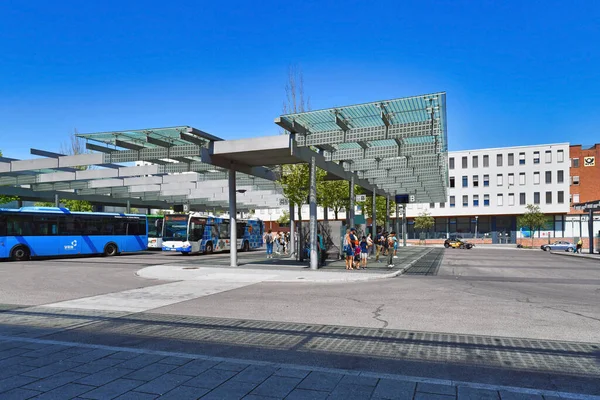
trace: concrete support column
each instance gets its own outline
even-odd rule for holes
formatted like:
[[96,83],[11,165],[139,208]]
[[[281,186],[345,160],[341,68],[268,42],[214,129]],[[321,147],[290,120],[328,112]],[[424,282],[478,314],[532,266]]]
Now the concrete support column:
[[295,246],[296,240],[295,225],[295,206],[291,203],[289,204],[290,226],[290,240],[289,247],[288,252],[289,250],[290,257],[293,257],[295,253],[296,245]]
[[403,205],[402,214],[402,220],[403,240],[403,246],[406,247],[407,233],[407,228],[406,209],[406,205]]
[[350,227],[354,226],[355,208],[355,200],[354,187],[355,185],[354,180],[354,176],[351,176],[351,178],[349,184],[349,200],[348,221],[348,226]]
[[377,197],[376,190],[374,187],[372,197],[372,237],[374,242],[376,240],[377,230],[377,225],[376,204],[376,199]]
[[17,202],[17,208],[19,208],[23,207],[23,201],[20,199],[18,199]]
[[590,255],[594,254],[594,223],[593,225],[594,220],[594,216],[593,209],[589,210],[588,222],[588,226],[589,246],[589,251]]
[[396,204],[395,219],[395,226],[394,230],[396,231],[397,238],[401,237],[400,236],[400,228],[401,230],[400,224],[400,220],[399,216],[400,212],[400,206],[397,202]]
[[388,233],[390,230],[390,199],[389,194],[386,198],[386,208],[385,225],[385,229]]
[[237,267],[237,230],[236,215],[237,211],[236,206],[237,199],[236,198],[236,173],[234,169],[230,167],[228,176],[229,202],[230,226],[230,241],[231,245],[230,256],[230,267]]
[[127,200],[126,205],[126,213],[130,213],[131,211],[131,204],[130,200]]
[[54,198],[55,207],[59,207],[60,205],[59,197],[57,193],[56,195],[55,193]]
[[317,171],[316,168],[316,158],[311,156],[309,183],[309,217],[310,225],[309,229],[310,241],[310,270],[317,270],[319,266],[319,251],[317,245],[317,199],[316,176]]

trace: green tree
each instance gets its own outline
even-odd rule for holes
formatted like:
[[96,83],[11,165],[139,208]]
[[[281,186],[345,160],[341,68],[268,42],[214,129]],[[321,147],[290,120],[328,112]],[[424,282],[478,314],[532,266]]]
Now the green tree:
[[416,217],[415,218],[414,223],[414,227],[416,230],[427,231],[434,225],[435,221],[433,217],[426,211],[424,211]]
[[284,211],[282,215],[279,217],[277,221],[280,225],[287,224],[290,222],[290,215],[288,211]]
[[527,212],[517,218],[517,223],[519,227],[525,228],[529,230],[531,238],[531,244],[533,248],[534,237],[535,231],[539,232],[545,225],[547,223],[548,219],[541,211],[540,207],[536,205],[530,204],[526,206]]
[[[384,226],[389,215],[387,215],[386,198],[382,196],[376,196],[376,218],[377,226],[381,227]],[[372,219],[372,208],[373,203],[372,194],[368,194],[365,189],[361,188],[357,186],[354,191],[358,194],[366,194],[366,202],[357,202],[357,205],[361,206],[364,211],[364,213],[367,217]],[[395,202],[392,200],[390,200],[390,211],[395,210]]]
[[[0,194],[0,205],[6,204],[11,202],[14,201],[18,200],[18,197],[14,196],[9,196]],[[0,149],[0,157],[2,156],[2,152]]]
[[338,220],[338,216],[339,212],[348,208],[349,204],[349,182],[344,180],[334,180],[332,181],[324,181],[321,188],[321,194],[319,197],[319,202],[322,207],[332,210],[335,216],[335,220]]

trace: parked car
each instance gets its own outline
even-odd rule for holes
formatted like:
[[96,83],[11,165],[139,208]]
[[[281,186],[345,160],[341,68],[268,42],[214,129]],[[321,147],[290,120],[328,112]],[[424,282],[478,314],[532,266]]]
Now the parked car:
[[574,252],[576,248],[577,247],[573,244],[567,241],[555,241],[554,243],[541,245],[541,249],[545,251],[551,250],[556,251],[561,251]]
[[474,247],[475,245],[464,240],[460,238],[451,238],[445,240],[444,245],[445,248],[451,248],[470,249]]

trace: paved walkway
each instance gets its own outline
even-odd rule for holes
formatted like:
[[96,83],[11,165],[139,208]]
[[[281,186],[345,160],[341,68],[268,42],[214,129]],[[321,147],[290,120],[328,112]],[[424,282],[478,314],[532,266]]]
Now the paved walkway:
[[83,344],[68,342],[0,336],[0,396],[3,400],[16,399],[173,399],[246,399],[250,400],[269,399],[410,399],[418,400],[517,399],[533,399],[546,400],[562,398],[579,399],[600,399],[600,397],[558,392],[404,376],[253,361],[129,348]]

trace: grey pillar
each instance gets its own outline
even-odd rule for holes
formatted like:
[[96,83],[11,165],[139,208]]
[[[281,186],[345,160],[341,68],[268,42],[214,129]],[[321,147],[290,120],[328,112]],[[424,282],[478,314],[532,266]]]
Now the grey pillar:
[[406,209],[406,205],[403,205],[402,216],[402,221],[403,227],[402,225],[403,235],[403,246],[406,247],[407,233],[407,228]]
[[59,207],[60,205],[59,197],[57,193],[56,195],[55,193],[54,198],[55,207]]
[[17,208],[19,208],[23,207],[23,201],[20,199],[18,199],[17,202]]
[[350,196],[348,215],[348,226],[351,227],[354,225],[355,209],[355,204],[354,183],[354,176],[351,176],[351,177],[349,185],[349,198]]
[[377,222],[376,217],[377,219],[376,210],[376,200],[377,196],[376,192],[376,188],[373,189],[372,204],[372,237],[374,242],[376,240],[377,230]]
[[288,249],[290,257],[294,257],[295,249],[296,238],[295,227],[295,206],[291,203],[289,204],[290,226],[290,238],[289,249]]
[[397,236],[398,238],[400,234],[400,221],[399,217],[400,211],[400,206],[397,202],[396,204],[395,219],[395,229]]
[[309,201],[310,241],[310,270],[317,270],[319,266],[319,252],[317,246],[317,200],[316,177],[316,157],[311,157],[310,170]]
[[127,200],[126,205],[126,213],[130,213],[131,211],[131,204],[130,200]]
[[595,253],[594,252],[594,229],[593,218],[594,216],[593,209],[589,209],[588,226],[589,246],[589,251],[590,255]]
[[237,211],[236,206],[236,173],[234,169],[230,167],[228,176],[229,180],[228,184],[229,188],[229,203],[230,225],[230,241],[231,245],[230,256],[230,267],[237,267],[237,232],[236,215]]
[[385,229],[388,233],[390,230],[390,226],[389,222],[390,218],[390,201],[389,194],[386,198],[386,208],[385,225]]

